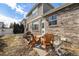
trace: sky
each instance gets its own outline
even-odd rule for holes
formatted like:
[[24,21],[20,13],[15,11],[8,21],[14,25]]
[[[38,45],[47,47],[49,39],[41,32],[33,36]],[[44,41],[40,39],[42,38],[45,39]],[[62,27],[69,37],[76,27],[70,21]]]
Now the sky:
[[[6,25],[7,26],[11,25],[9,24],[12,23],[16,22],[17,23],[21,21],[22,19],[23,21],[23,17],[24,19],[27,14],[32,8],[34,4],[35,3],[0,3],[0,22],[4,22]],[[55,7],[58,7],[63,4],[61,3],[51,3],[51,5]]]

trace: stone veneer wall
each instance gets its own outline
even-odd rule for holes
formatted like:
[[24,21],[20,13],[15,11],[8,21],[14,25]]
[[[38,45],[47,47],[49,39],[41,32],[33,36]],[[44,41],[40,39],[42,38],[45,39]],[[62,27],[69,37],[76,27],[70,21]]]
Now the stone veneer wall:
[[[79,4],[74,4],[72,5],[67,7],[59,11],[54,13],[55,14],[57,14],[57,21],[58,19],[57,23],[58,21],[57,26],[52,26],[51,28],[48,24],[47,27],[48,27],[47,32],[51,32],[57,35],[62,36],[68,38],[68,41],[75,43],[78,43],[79,45]],[[48,23],[48,22],[47,21],[47,23]]]

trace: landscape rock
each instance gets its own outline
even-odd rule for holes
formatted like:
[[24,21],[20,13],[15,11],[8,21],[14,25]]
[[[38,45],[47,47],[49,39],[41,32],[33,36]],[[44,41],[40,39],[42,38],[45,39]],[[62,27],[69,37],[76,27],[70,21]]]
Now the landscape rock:
[[38,51],[35,51],[33,48],[33,50],[29,52],[29,56],[38,56],[40,55],[36,52]]

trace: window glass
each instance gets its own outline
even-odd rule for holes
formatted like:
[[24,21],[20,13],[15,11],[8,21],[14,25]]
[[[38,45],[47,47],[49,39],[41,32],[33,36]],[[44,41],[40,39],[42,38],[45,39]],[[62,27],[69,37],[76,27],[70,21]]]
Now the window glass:
[[44,28],[44,23],[42,23],[42,28]]
[[38,30],[38,24],[34,24],[32,27],[33,30]]
[[50,20],[49,25],[56,25],[57,24],[57,20],[53,20],[55,21],[51,21]]
[[49,25],[57,25],[57,15],[53,15],[49,17],[48,16]]
[[38,29],[39,25],[38,22],[32,22],[32,30],[38,30],[39,28]]

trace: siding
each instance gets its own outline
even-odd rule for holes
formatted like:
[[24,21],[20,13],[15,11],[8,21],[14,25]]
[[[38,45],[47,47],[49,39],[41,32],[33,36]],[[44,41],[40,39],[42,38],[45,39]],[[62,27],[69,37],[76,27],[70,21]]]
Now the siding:
[[41,4],[39,4],[38,7],[35,8],[38,8],[38,15],[37,16],[33,16],[31,13],[28,17],[27,22],[32,21],[32,19],[34,19],[39,16],[43,15],[43,5]]
[[[36,16],[32,16],[32,14],[30,14],[27,20],[27,24],[29,24],[29,30],[35,34],[41,34],[41,19],[44,20],[46,19],[41,17],[43,16],[42,15],[46,12],[53,8],[54,7],[49,6],[46,2],[46,4],[41,4],[43,3],[39,4],[36,8],[38,8],[38,15]],[[33,31],[32,28],[32,22],[36,22],[37,20],[39,23],[39,31]],[[45,29],[46,29],[46,28],[45,27]]]

